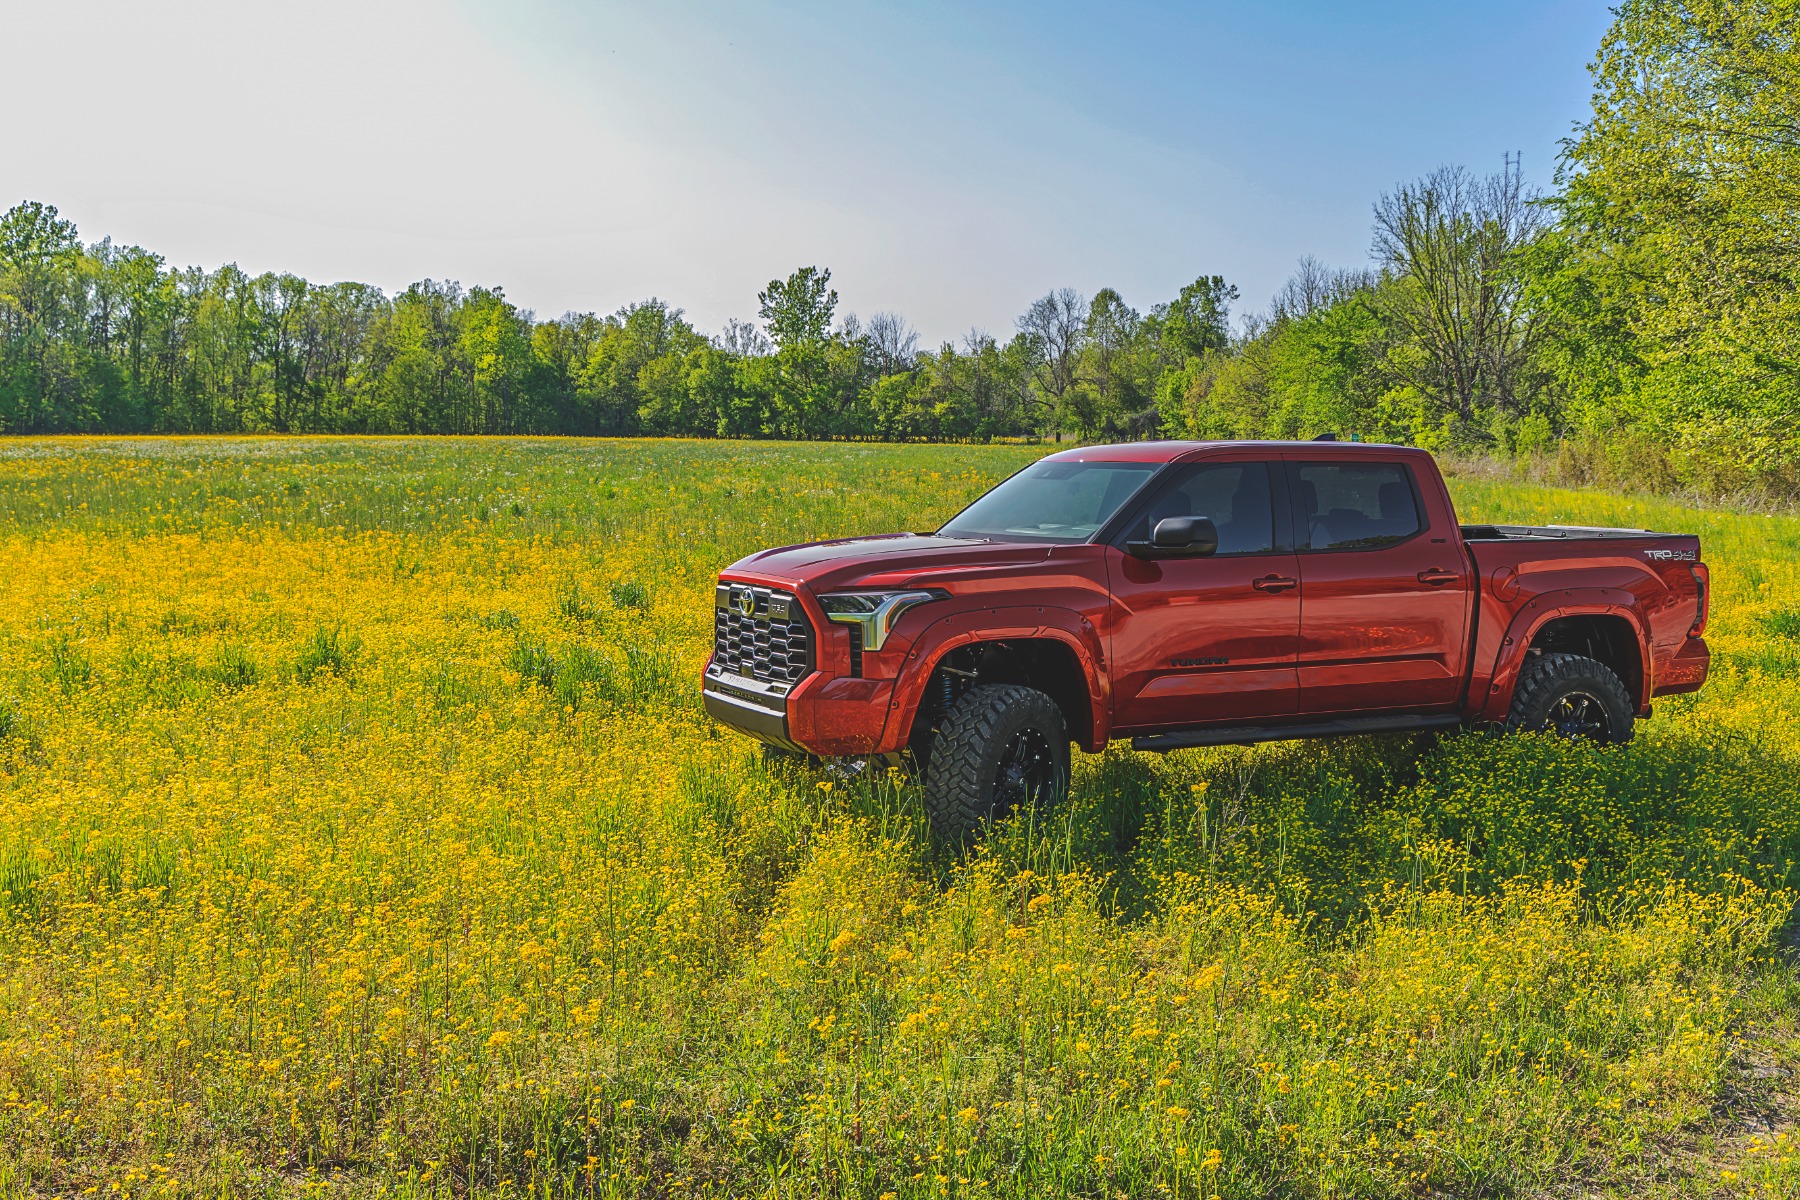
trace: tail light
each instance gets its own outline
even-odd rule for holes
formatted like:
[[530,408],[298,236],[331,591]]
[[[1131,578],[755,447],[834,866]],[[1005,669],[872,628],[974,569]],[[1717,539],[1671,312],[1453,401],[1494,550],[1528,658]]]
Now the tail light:
[[1693,624],[1688,633],[1689,638],[1701,637],[1704,633],[1708,622],[1710,602],[1710,580],[1709,569],[1704,565],[1696,564],[1689,567],[1697,586],[1696,615]]

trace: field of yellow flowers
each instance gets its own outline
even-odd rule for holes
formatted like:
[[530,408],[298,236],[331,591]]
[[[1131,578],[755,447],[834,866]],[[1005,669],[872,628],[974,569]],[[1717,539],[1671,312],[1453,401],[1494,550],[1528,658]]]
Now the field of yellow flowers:
[[1397,738],[1079,759],[1070,802],[999,826],[975,853],[950,858],[921,834],[917,793],[898,776],[852,783],[763,763],[752,745],[709,724],[696,701],[716,570],[752,548],[818,537],[933,525],[1041,449],[624,441],[266,439],[0,442],[0,1195],[1033,1196],[1779,1196],[1800,1193],[1794,1099],[1800,990],[1789,954],[1800,842],[1800,519],[1453,480],[1468,518],[1625,523],[1699,532],[1716,582],[1714,680],[1702,695],[1662,702],[1633,745],[1605,750],[1532,737]]

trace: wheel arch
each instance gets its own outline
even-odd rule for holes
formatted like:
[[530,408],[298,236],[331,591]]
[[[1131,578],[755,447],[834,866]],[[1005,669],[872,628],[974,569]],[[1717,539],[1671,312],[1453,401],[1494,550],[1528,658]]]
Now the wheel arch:
[[[1015,626],[1000,620],[980,628],[951,629],[920,654],[920,666],[909,670],[910,681],[898,696],[882,739],[884,750],[895,751],[912,743],[924,723],[935,719],[959,694],[976,685],[1010,683],[1033,687],[1048,694],[1061,710],[1069,737],[1090,752],[1103,747],[1109,732],[1103,678],[1097,666],[1096,647],[1085,646],[1082,631],[1092,638],[1091,625],[1084,630],[1077,618],[1075,630],[1040,623],[1048,614],[1033,609],[1031,626]],[[1005,618],[1003,613],[982,616]]]
[[1499,721],[1510,711],[1521,670],[1531,654],[1551,652],[1576,653],[1603,663],[1621,678],[1639,716],[1647,715],[1654,682],[1650,644],[1646,624],[1634,605],[1600,600],[1549,605],[1533,600],[1515,618],[1504,640],[1482,719]]

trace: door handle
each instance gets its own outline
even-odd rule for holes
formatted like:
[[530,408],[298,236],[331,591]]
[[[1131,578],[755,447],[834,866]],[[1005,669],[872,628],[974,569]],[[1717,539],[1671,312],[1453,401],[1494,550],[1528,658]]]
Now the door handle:
[[1458,581],[1462,578],[1460,573],[1434,568],[1419,572],[1417,577],[1419,581],[1431,586],[1440,586]]
[[1297,580],[1272,574],[1252,581],[1252,587],[1257,590],[1269,593],[1278,593],[1297,586]]

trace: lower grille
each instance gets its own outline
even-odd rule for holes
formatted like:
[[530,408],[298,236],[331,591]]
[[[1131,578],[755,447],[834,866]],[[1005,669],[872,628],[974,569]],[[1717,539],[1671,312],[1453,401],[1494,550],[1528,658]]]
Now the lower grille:
[[759,586],[721,583],[716,589],[714,670],[787,688],[803,680],[812,668],[813,633],[794,595]]

